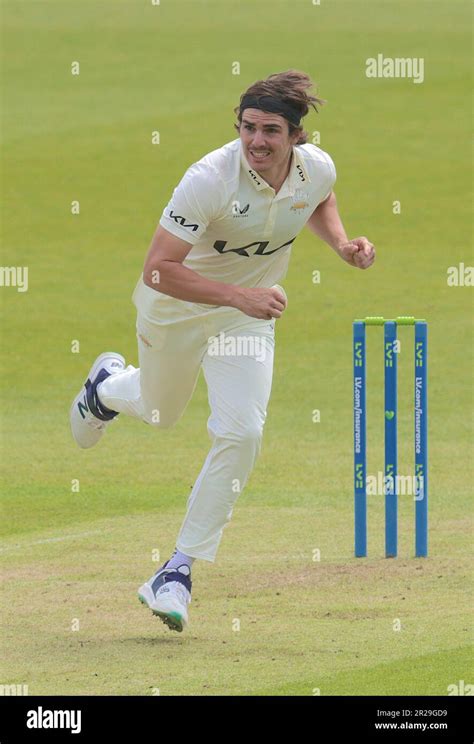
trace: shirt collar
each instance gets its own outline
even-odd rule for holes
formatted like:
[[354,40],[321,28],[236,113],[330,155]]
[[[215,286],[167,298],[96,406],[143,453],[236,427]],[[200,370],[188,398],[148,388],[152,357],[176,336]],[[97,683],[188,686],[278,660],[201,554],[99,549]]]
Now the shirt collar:
[[[286,179],[282,185],[277,195],[277,198],[294,195],[296,190],[311,182],[308,172],[300,155],[297,146],[293,146],[293,155],[289,173]],[[239,139],[240,145],[240,155],[241,165],[244,171],[256,190],[259,191],[265,189],[273,189],[250,165],[244,153],[241,141]]]

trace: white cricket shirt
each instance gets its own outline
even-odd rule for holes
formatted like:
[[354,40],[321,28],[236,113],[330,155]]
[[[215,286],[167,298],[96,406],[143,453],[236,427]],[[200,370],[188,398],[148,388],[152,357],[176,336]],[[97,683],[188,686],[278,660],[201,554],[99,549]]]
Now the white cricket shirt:
[[[282,280],[286,274],[291,253],[292,243],[320,202],[328,196],[336,180],[335,166],[330,156],[313,144],[293,145],[293,155],[289,173],[278,193],[250,166],[244,154],[240,137],[211,152],[189,167],[164,210],[159,222],[170,233],[192,244],[192,248],[182,264],[211,280],[248,287],[270,287]],[[134,292],[135,305],[152,320],[199,314],[211,311],[215,306],[187,302],[173,298],[144,285],[141,277]]]

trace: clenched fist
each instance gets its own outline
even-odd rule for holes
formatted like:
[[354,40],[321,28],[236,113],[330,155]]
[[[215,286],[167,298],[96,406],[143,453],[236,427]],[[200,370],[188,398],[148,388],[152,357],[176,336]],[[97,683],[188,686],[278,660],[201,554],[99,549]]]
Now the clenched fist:
[[287,304],[286,298],[282,291],[276,287],[266,288],[253,288],[237,287],[235,298],[233,305],[238,309],[250,316],[260,319],[280,318]]
[[353,266],[362,269],[367,269],[372,265],[375,259],[375,249],[372,243],[365,237],[358,237],[338,247],[338,251],[341,258]]

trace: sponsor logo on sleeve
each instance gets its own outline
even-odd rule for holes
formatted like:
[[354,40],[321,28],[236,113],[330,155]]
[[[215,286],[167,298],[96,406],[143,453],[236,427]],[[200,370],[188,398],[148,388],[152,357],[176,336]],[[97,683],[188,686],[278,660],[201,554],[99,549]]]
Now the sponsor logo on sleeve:
[[174,214],[173,210],[171,208],[169,217],[173,219],[176,223],[186,228],[191,228],[194,232],[199,228],[199,224],[186,222],[187,218],[179,215]]

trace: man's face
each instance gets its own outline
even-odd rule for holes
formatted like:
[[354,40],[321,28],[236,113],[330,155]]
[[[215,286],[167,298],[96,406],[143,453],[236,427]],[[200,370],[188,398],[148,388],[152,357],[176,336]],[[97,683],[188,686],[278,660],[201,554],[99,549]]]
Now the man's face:
[[243,111],[240,129],[240,136],[245,155],[251,167],[263,175],[267,171],[274,173],[287,165],[292,146],[296,143],[300,134],[296,132],[290,138],[288,122],[284,117],[278,114],[267,113],[257,109],[247,108]]

